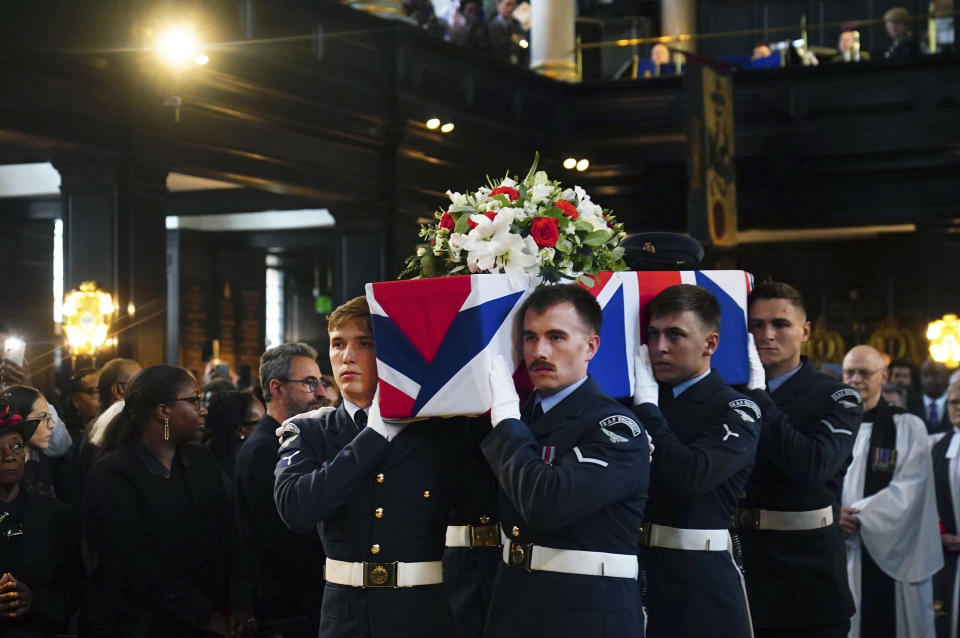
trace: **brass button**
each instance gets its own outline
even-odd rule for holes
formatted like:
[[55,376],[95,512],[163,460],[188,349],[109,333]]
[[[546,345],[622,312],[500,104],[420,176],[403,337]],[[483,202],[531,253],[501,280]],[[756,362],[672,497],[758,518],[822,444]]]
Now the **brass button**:
[[372,554],[378,554],[380,551],[380,545],[378,544],[374,544],[371,548],[371,550],[370,550]]
[[518,527],[517,526],[513,526],[512,531],[512,535],[515,537],[519,536],[520,531]]
[[384,475],[383,473],[379,473],[376,478],[376,481],[379,483],[383,483],[384,481]]
[[490,517],[486,515],[482,515],[479,520],[481,524],[485,525],[490,523]]
[[380,507],[375,509],[375,517],[378,518],[382,518],[383,516],[383,509],[384,508]]
[[430,498],[430,491],[428,490],[423,493],[423,497],[426,498]]

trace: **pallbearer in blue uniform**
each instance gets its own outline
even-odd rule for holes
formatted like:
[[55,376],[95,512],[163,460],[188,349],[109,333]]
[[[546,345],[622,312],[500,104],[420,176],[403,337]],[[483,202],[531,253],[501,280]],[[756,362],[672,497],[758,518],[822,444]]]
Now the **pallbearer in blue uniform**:
[[488,638],[577,636],[582,637],[643,637],[643,620],[636,579],[638,570],[635,552],[646,496],[649,466],[648,436],[625,408],[604,394],[587,374],[587,364],[599,349],[600,307],[588,292],[573,285],[542,287],[532,294],[519,311],[524,362],[536,391],[521,409],[509,368],[502,358],[496,361],[490,377],[492,392],[491,420],[494,428],[480,446],[500,486],[499,506],[504,545],[485,634]]
[[375,349],[366,299],[360,296],[337,309],[329,316],[330,360],[344,399],[337,411],[319,411],[289,420],[282,425],[280,459],[276,469],[275,498],[280,515],[294,532],[317,528],[327,556],[325,570],[326,585],[321,610],[320,637],[366,638],[444,637],[456,635],[443,587],[441,563],[446,525],[458,470],[456,429],[441,423],[425,422],[407,424],[384,422],[374,397],[377,382]]
[[473,467],[463,470],[461,494],[451,511],[446,532],[446,545],[443,558],[444,585],[455,623],[458,638],[478,638],[482,636],[492,597],[497,568],[501,560],[501,545],[498,520],[496,514],[497,486],[496,481],[479,449],[479,442],[491,431],[488,417],[460,419],[457,425],[464,446],[472,451]]
[[810,328],[801,294],[790,285],[766,281],[755,288],[748,301],[748,324],[754,345],[748,395],[758,403],[764,416],[756,463],[742,499],[736,525],[742,543],[746,578],[756,636],[775,638],[846,638],[854,608],[847,576],[845,538],[838,526],[841,490],[863,414],[861,398],[854,389],[817,371],[812,362],[800,354],[803,342],[809,338]]
[[654,451],[640,557],[646,578],[644,600],[649,618],[646,634],[651,638],[720,636],[738,638],[751,636],[750,616],[741,576],[733,558],[728,527],[755,458],[761,414],[755,403],[725,384],[717,372],[710,369],[711,357],[719,345],[720,306],[706,289],[690,285],[677,285],[663,290],[648,305],[647,345],[639,347],[636,357],[634,411],[653,437]]

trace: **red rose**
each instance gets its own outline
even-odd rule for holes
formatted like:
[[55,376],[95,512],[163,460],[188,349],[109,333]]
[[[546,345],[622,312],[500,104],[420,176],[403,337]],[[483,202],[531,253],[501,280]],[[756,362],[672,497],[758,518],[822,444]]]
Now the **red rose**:
[[440,229],[447,229],[453,231],[455,227],[455,223],[452,216],[449,212],[445,211],[444,212],[441,217],[438,225]]
[[490,197],[501,194],[505,194],[508,195],[510,201],[512,202],[516,201],[519,197],[519,191],[513,188],[509,187],[502,186],[492,190],[490,193]]
[[[492,221],[496,218],[497,213],[493,211],[489,211],[482,213]],[[468,224],[471,230],[477,226],[477,223],[468,218]]]
[[555,247],[559,237],[558,219],[549,217],[535,217],[532,221],[530,229],[530,234],[534,239],[539,248]]
[[563,215],[571,219],[577,219],[579,216],[578,212],[576,208],[573,204],[568,201],[564,200],[559,200],[554,202],[554,206],[562,210]]

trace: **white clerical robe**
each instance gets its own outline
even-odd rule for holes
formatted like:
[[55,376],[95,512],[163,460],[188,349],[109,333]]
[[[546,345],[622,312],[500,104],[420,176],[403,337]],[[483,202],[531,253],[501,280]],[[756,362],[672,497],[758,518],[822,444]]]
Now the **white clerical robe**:
[[[960,530],[960,436],[955,436],[946,452],[946,456],[949,460],[948,470],[950,493],[954,513],[955,529]],[[957,602],[960,597],[960,565],[959,563],[954,571],[954,579],[951,602],[951,609],[950,636],[958,636],[958,606]],[[955,431],[960,432],[956,425],[951,432],[930,435],[929,442],[931,449],[946,435]],[[953,559],[960,562],[960,557]]]
[[861,576],[861,542],[880,569],[895,581],[896,638],[935,638],[931,576],[943,566],[932,462],[926,426],[920,418],[911,414],[897,414],[893,417],[896,428],[896,465],[889,485],[875,494],[863,498],[865,477],[870,454],[869,447],[873,423],[862,423],[854,445],[852,462],[846,473],[842,496],[843,505],[859,509],[860,531],[847,539],[847,565],[849,582],[857,610],[851,620],[850,638],[860,638]]

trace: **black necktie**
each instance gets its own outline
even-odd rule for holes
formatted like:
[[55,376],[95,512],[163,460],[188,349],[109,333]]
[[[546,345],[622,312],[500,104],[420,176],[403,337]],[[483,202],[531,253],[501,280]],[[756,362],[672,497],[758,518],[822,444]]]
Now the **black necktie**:
[[357,426],[358,430],[362,430],[366,427],[367,423],[367,413],[362,409],[360,409],[355,412],[354,416],[354,420]]
[[530,416],[529,423],[533,423],[543,416],[544,413],[542,407],[542,403],[539,401],[537,401],[532,411]]

